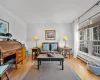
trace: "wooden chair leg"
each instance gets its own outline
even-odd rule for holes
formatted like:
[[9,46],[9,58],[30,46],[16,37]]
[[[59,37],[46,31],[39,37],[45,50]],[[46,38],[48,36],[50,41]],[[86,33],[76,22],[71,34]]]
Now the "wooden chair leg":
[[6,72],[7,80],[11,80],[10,79],[8,75],[7,71],[6,70],[5,74]]
[[1,80],[2,80],[1,76],[0,79]]

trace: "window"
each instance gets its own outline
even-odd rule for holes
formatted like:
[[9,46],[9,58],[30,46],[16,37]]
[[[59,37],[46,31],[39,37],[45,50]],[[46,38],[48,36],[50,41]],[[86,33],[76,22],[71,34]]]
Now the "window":
[[85,41],[80,41],[80,51],[87,53],[88,53],[88,48],[87,44],[89,44]]
[[93,30],[93,40],[100,40],[100,26],[96,27],[94,27]]
[[93,28],[93,51],[92,55],[95,56],[100,57],[100,25],[98,26]]
[[97,15],[91,18],[90,19],[85,21],[81,24],[79,24],[79,29],[80,27],[79,31],[80,29],[79,34],[79,46],[80,44],[79,50],[85,53],[86,55],[88,52],[88,55],[93,55],[91,56],[99,57],[100,59],[100,14]]
[[88,53],[88,42],[89,34],[89,30],[85,29],[86,30],[82,30],[78,33],[80,33],[80,51],[87,53]]

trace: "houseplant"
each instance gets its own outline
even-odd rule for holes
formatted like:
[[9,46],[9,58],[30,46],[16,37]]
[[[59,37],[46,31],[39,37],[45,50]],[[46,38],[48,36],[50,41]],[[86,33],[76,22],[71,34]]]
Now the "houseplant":
[[10,33],[6,33],[7,41],[9,41],[12,36],[12,34]]
[[6,34],[4,33],[0,33],[0,36],[6,36]]

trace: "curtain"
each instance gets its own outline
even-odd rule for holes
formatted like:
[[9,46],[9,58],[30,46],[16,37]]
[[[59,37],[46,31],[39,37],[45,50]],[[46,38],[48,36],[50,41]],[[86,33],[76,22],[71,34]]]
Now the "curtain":
[[79,49],[79,40],[78,27],[78,20],[77,20],[73,23],[74,29],[74,57],[77,57]]

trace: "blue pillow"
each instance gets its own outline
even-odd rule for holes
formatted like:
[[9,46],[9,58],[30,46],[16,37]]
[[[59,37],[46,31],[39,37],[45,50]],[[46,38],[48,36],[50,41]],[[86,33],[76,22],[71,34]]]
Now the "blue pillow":
[[51,44],[51,50],[57,50],[57,44]]
[[48,51],[49,49],[49,44],[43,44],[43,50],[44,50]]

